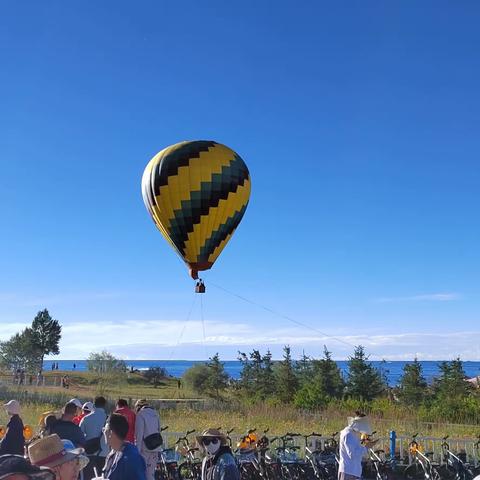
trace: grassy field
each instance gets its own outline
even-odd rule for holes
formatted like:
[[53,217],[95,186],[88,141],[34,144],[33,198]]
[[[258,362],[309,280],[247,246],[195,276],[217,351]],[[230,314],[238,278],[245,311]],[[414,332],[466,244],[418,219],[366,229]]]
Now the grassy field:
[[[351,409],[330,406],[319,412],[306,412],[287,405],[278,405],[265,403],[255,404],[234,401],[227,403],[213,403],[199,404],[194,408],[189,408],[180,404],[175,408],[161,409],[162,424],[169,426],[169,430],[179,432],[194,428],[198,431],[208,427],[235,428],[235,432],[240,433],[255,427],[260,431],[269,427],[271,434],[282,434],[288,431],[304,433],[315,431],[328,435],[343,428]],[[122,377],[100,376],[89,373],[68,373],[72,384],[68,390],[60,387],[10,386],[3,385],[0,389],[0,400],[19,399],[22,404],[22,414],[25,424],[36,425],[43,412],[55,409],[59,410],[64,403],[74,396],[83,401],[91,400],[100,393],[106,397],[111,404],[120,397],[133,400],[140,398],[146,398],[150,400],[167,399],[193,399],[198,397],[186,387],[178,388],[176,379],[167,379],[156,387],[150,384],[138,373],[132,373]],[[447,434],[457,438],[473,438],[480,434],[480,425],[460,425],[440,421],[429,423],[419,421],[415,410],[394,406],[383,405],[378,411],[372,410],[371,414],[374,426],[379,435],[386,436],[390,430],[396,430],[399,435],[410,435],[417,432],[425,436],[441,437]],[[7,420],[6,413],[0,412],[0,424],[5,424]],[[52,373],[48,372],[45,377],[52,383]],[[54,372],[61,376],[62,372]]]

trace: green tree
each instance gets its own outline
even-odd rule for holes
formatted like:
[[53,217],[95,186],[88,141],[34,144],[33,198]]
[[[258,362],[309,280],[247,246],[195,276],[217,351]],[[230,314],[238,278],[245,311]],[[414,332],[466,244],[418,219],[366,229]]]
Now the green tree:
[[312,359],[303,352],[301,357],[295,364],[295,370],[298,380],[300,386],[310,383],[312,378],[313,372],[313,363]]
[[379,396],[385,391],[386,387],[380,372],[369,362],[363,346],[356,346],[353,355],[349,358],[348,365],[349,371],[346,386],[346,393],[349,397],[369,401]]
[[207,381],[210,373],[208,366],[204,363],[199,363],[201,364],[196,364],[186,370],[182,378],[184,381],[191,389],[197,393],[202,394],[206,393],[207,387]]
[[403,368],[403,374],[400,380],[398,389],[400,401],[407,405],[414,406],[418,406],[422,404],[426,397],[427,389],[427,383],[423,375],[422,366],[416,357],[413,362],[405,364]]
[[43,362],[45,355],[56,355],[60,353],[59,344],[61,337],[61,326],[58,321],[51,317],[47,309],[38,312],[33,321],[30,330],[33,345],[41,354],[40,370],[43,369]]
[[220,361],[219,354],[217,353],[212,357],[211,357],[206,365],[208,370],[208,375],[205,382],[205,388],[206,392],[209,396],[213,396],[217,399],[221,398],[220,392],[222,392],[227,388],[228,384],[229,377],[224,368],[224,364]]
[[284,351],[283,360],[277,363],[275,371],[277,380],[277,395],[280,401],[284,403],[291,403],[298,389],[298,379],[295,373],[294,365],[291,356],[291,350],[289,346],[284,346]]
[[95,372],[99,374],[118,373],[125,373],[127,369],[125,362],[122,360],[117,358],[112,354],[105,350],[101,352],[94,352],[90,353],[87,359],[87,369],[90,371]]
[[472,392],[472,385],[466,380],[466,376],[463,367],[463,363],[459,357],[450,362],[440,362],[439,367],[441,374],[439,378],[437,378],[434,384],[435,392],[436,396],[441,400],[447,400],[458,399],[466,397]]
[[259,350],[254,350],[249,354],[239,352],[238,360],[242,363],[242,367],[239,384],[241,388],[248,397],[249,399],[253,400],[261,398],[263,385],[263,359]]
[[3,366],[12,370],[24,370],[29,373],[35,373],[41,368],[42,360],[41,352],[37,349],[32,340],[31,330],[27,328],[20,333],[16,333],[7,341],[0,343],[0,361]]
[[262,401],[274,395],[276,387],[276,382],[271,353],[269,349],[266,354],[262,358],[262,369],[260,390],[260,394]]
[[143,373],[143,376],[152,384],[156,387],[159,385],[161,385],[163,380],[167,377],[167,373],[164,367],[151,367]]
[[323,358],[319,360],[312,360],[312,375],[309,382],[305,382],[295,396],[295,405],[301,408],[311,409],[322,408],[332,399],[341,398],[344,390],[344,382],[339,367],[332,358],[330,353],[325,345]]

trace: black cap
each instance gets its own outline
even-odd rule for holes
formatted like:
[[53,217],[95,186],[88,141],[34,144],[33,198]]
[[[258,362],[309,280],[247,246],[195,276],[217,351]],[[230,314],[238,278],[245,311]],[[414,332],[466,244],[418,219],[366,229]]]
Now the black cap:
[[55,473],[46,467],[38,467],[31,464],[28,460],[21,456],[17,455],[2,455],[0,458],[0,480],[4,479],[8,479],[9,476],[15,474],[25,474],[29,479],[36,480],[55,480]]

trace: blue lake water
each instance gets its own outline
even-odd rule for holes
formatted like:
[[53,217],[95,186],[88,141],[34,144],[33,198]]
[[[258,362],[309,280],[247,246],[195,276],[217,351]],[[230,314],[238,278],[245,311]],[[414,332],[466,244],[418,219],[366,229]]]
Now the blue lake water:
[[[140,370],[144,370],[150,367],[162,367],[166,369],[169,375],[176,377],[181,377],[186,370],[196,363],[204,363],[200,361],[172,360],[130,360],[126,361],[127,365]],[[386,374],[389,384],[393,386],[397,384],[402,374],[403,366],[409,362],[400,361],[384,362],[372,361],[371,363],[376,367],[380,369]],[[73,371],[75,366],[75,370],[80,371],[87,371],[87,364],[85,360],[58,360],[59,370]],[[423,372],[428,381],[430,381],[439,374],[438,361],[422,361]],[[240,377],[241,365],[240,361],[224,361],[225,370],[232,378],[237,379]],[[480,362],[464,362],[464,369],[468,377],[475,377],[480,375]],[[347,361],[336,361],[345,376],[348,372]],[[45,369],[50,371],[53,361],[45,361]]]

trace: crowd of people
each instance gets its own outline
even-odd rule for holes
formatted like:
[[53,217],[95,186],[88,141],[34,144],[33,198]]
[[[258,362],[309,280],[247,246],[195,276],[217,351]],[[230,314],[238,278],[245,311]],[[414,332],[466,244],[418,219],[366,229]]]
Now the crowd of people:
[[[163,444],[160,419],[156,410],[145,400],[136,401],[133,411],[126,400],[119,399],[112,414],[107,415],[105,397],[99,396],[92,402],[81,403],[76,397],[63,406],[62,413],[48,412],[42,417],[40,433],[26,445],[23,424],[20,414],[20,403],[16,400],[11,400],[3,406],[10,418],[3,438],[0,444],[0,479],[21,480],[154,480],[160,450]],[[368,439],[372,431],[368,417],[357,412],[354,417],[349,417],[347,427],[340,433],[339,450],[339,480],[358,480],[361,476],[363,455],[375,444]],[[199,447],[204,456],[202,467],[202,480],[239,480],[239,473],[235,459],[224,434],[216,429],[208,429],[196,438]]]
[[[48,412],[42,416],[40,433],[26,444],[19,401],[11,400],[3,406],[10,418],[3,438],[0,444],[0,479],[17,480],[107,480],[154,480],[160,450],[163,444],[160,419],[156,410],[145,400],[138,400],[132,410],[126,400],[119,399],[112,414],[107,415],[105,397],[99,396],[92,402],[81,403],[76,397],[66,403],[61,412]],[[196,439],[205,457],[202,466],[202,476],[204,480],[239,480],[239,473],[232,453],[223,434],[217,430],[208,429]]]

